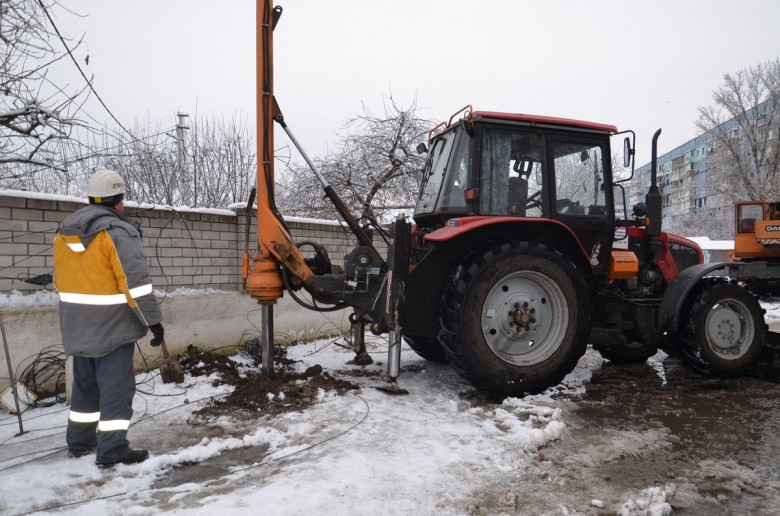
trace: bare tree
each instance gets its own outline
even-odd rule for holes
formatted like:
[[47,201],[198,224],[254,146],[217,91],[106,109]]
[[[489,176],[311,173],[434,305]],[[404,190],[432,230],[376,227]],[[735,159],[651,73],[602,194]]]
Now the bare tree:
[[234,118],[230,120],[200,120],[195,123],[191,142],[188,148],[188,167],[186,174],[188,187],[182,189],[193,206],[223,207],[236,202],[246,201],[249,193],[256,181],[256,148],[253,132],[247,127],[246,120]]
[[[358,214],[375,223],[385,215],[401,210],[410,210],[415,205],[426,157],[417,153],[416,148],[432,125],[430,121],[417,117],[416,102],[406,109],[400,106],[389,96],[384,103],[384,114],[376,116],[364,107],[364,114],[348,121],[346,125],[346,132],[338,146],[337,150],[314,162],[353,213]],[[292,163],[278,181],[277,203],[285,214],[305,216],[332,216],[334,212],[331,203],[324,198],[321,186],[306,166]]]
[[180,159],[176,140],[170,132],[149,130],[139,126],[131,130],[133,137],[125,141],[107,140],[108,147],[97,153],[99,164],[118,171],[126,179],[129,198],[139,202],[177,206],[225,208],[229,204],[247,200],[248,193],[255,181],[256,157],[253,133],[247,127],[244,120],[217,121],[201,119],[193,121],[191,137],[183,142],[186,159]]
[[728,199],[778,199],[780,195],[780,147],[777,142],[780,129],[780,59],[775,59],[735,73],[724,75],[724,84],[713,92],[714,105],[699,108],[699,119],[696,127],[711,137],[707,162],[710,187],[719,193],[726,194]]
[[731,211],[727,210],[711,208],[712,209],[700,209],[665,230],[674,233],[686,236],[706,236],[714,240],[729,240],[734,238],[733,215]]
[[135,201],[173,206],[187,204],[179,187],[177,151],[175,142],[165,134],[147,134],[144,129],[137,127],[131,130],[135,137],[126,141],[117,142],[116,147],[106,151],[100,166],[115,170],[121,174],[126,182],[128,190],[127,197]]
[[64,175],[68,170],[61,160],[63,143],[69,139],[76,121],[75,114],[80,108],[79,101],[85,98],[84,89],[68,93],[48,79],[48,67],[68,54],[59,46],[60,40],[48,22],[46,10],[58,4],[52,1],[16,0],[0,0],[0,111],[0,186],[25,189],[29,177],[43,171]]

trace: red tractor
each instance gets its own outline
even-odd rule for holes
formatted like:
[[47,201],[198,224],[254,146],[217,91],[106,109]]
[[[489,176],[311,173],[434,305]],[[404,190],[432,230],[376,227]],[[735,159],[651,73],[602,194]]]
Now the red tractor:
[[[623,165],[633,173],[634,139],[610,125],[543,116],[463,110],[435,129],[420,150],[428,155],[412,226],[402,217],[390,226],[388,258],[379,255],[366,228],[361,227],[308,158],[302,153],[357,238],[358,246],[346,256],[343,272],[332,267],[324,249],[314,244],[314,256],[306,259],[290,237],[273,202],[273,121],[279,123],[298,147],[272,94],[271,34],[282,9],[258,4],[260,34],[258,39],[259,129],[262,168],[258,170],[258,253],[246,288],[267,308],[266,323],[272,324],[271,306],[285,288],[295,297],[302,287],[317,303],[303,303],[312,309],[353,307],[353,324],[360,339],[367,324],[376,332],[389,332],[388,384],[394,386],[399,373],[401,336],[422,358],[449,363],[479,389],[503,396],[537,392],[556,384],[573,369],[589,343],[611,361],[644,361],[660,347],[681,353],[692,305],[668,294],[680,271],[703,262],[702,252],[694,242],[661,231],[661,196],[657,187],[655,167],[658,131],[652,140],[653,174],[646,200],[627,213],[624,185],[631,177],[618,180],[613,172],[612,141],[617,139],[624,155]],[[269,357],[270,336],[265,343]]]

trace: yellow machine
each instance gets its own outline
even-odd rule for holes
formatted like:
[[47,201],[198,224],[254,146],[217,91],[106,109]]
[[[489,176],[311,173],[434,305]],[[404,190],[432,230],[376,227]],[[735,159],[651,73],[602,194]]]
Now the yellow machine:
[[752,201],[736,202],[735,211],[735,234],[733,260],[738,261],[749,261],[753,259],[780,258],[780,202]]

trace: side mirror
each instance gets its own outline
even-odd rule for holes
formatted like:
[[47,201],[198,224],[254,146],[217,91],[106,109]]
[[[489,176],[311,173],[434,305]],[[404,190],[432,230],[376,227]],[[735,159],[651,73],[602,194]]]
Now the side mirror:
[[624,139],[623,159],[623,163],[624,167],[629,167],[631,163],[631,160],[634,154],[634,150],[631,147],[631,142],[629,136]]
[[426,144],[422,142],[417,145],[416,150],[418,154],[424,154],[428,152],[428,150]]

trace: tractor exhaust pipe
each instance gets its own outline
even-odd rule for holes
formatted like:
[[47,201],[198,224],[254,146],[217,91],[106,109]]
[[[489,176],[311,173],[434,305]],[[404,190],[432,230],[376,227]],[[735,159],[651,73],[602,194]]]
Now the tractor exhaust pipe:
[[657,182],[657,141],[662,131],[659,128],[654,134],[652,140],[651,153],[651,184],[645,199],[647,210],[647,216],[649,223],[646,228],[647,236],[653,239],[660,236],[662,227],[662,197]]

